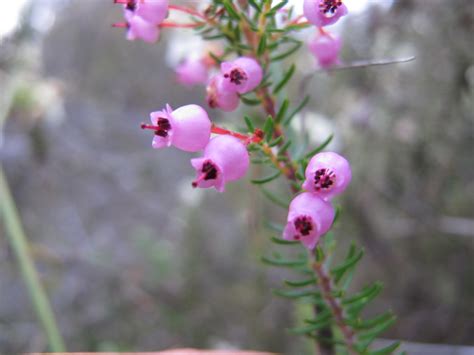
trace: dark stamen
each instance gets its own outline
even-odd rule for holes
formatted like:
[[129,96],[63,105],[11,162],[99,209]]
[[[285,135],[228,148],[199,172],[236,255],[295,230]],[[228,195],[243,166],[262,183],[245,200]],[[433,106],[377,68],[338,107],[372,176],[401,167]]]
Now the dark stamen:
[[314,175],[314,182],[315,190],[318,191],[322,189],[328,189],[334,184],[336,177],[335,173],[329,169],[321,168],[316,171]]
[[135,11],[137,6],[137,4],[136,0],[129,0],[127,3],[125,8],[128,10],[133,11]]
[[217,178],[217,171],[216,167],[210,162],[208,161],[204,163],[202,167],[202,173],[205,173],[204,180],[212,180]]
[[[294,221],[294,225],[295,229],[299,232],[300,235],[305,236],[309,235],[313,229],[313,227],[311,217],[305,216],[300,216]],[[299,239],[299,238],[298,234],[297,236],[296,234],[295,239]]]
[[143,129],[147,129],[154,130],[155,135],[157,135],[163,137],[167,137],[168,133],[171,129],[171,125],[168,119],[167,118],[159,117],[157,121],[156,125],[151,125],[143,123],[141,124],[141,128]]
[[230,74],[225,74],[224,76],[225,78],[229,78],[230,76],[230,82],[234,83],[237,85],[241,85],[243,81],[247,80],[247,75],[241,69],[237,68],[231,71]]
[[192,182],[192,186],[195,188],[197,187],[199,182],[205,180],[213,180],[217,179],[218,171],[215,165],[210,161],[205,161],[203,164],[201,169],[201,173],[196,180]]
[[319,7],[320,11],[325,15],[329,17],[333,16],[336,12],[338,8],[338,7],[342,6],[342,0],[320,0]]

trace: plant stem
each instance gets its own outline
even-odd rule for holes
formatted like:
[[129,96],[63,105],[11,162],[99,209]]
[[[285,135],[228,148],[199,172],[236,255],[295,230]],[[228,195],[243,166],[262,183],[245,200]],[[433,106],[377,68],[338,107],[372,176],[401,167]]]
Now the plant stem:
[[344,337],[344,341],[347,347],[350,354],[357,354],[355,347],[355,338],[353,329],[346,325],[344,321],[344,315],[343,310],[338,301],[333,295],[334,294],[333,290],[330,276],[325,269],[324,265],[321,262],[315,261],[312,263],[312,267],[318,279],[318,284],[322,292],[323,296],[333,315],[336,324],[340,329]]
[[1,165],[0,166],[0,199],[1,203],[0,208],[7,232],[8,237],[19,264],[20,270],[28,289],[29,295],[36,313],[44,329],[49,345],[50,350],[54,352],[65,352],[65,344],[59,332],[57,324],[45,291],[41,283],[33,261],[25,233],[22,226],[18,212],[13,199]]
[[[338,302],[335,298],[334,299],[330,275],[326,273],[322,264],[314,260],[312,266],[319,279],[318,285],[322,292],[325,300],[333,315],[337,326],[339,327],[344,337],[350,355],[351,354],[356,354],[354,343],[354,331],[344,323],[343,314],[343,310]],[[240,22],[241,31],[245,36],[248,44],[251,48],[251,53],[254,58],[261,63],[263,68],[268,68],[270,56],[267,49],[261,56],[257,56],[257,46],[265,32],[267,18],[266,14],[271,8],[271,2],[266,2],[263,10],[258,20],[258,31],[253,33],[245,21]],[[290,153],[287,150],[284,155],[286,159],[280,163],[278,159],[267,144],[263,144],[263,152],[269,157],[272,162],[285,176],[289,181],[292,192],[296,194],[300,191],[298,184],[298,179],[296,173],[297,165],[293,160]],[[266,85],[255,92],[261,99],[262,107],[267,114],[273,118],[274,122],[274,129],[273,138],[283,137],[280,142],[279,147],[285,144],[285,134],[280,124],[275,121],[276,115],[276,110],[275,99]],[[316,353],[331,354],[335,352],[332,342],[326,345],[322,342],[316,341],[315,348]],[[334,340],[334,335],[330,327],[326,327],[318,331],[322,336],[329,339]],[[320,309],[315,308],[315,313],[319,313]],[[310,254],[314,257],[313,253]]]

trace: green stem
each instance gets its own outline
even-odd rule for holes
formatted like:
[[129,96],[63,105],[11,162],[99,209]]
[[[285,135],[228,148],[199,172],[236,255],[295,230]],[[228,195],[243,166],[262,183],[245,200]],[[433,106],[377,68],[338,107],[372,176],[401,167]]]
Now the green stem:
[[54,352],[65,352],[65,344],[59,332],[56,321],[45,291],[41,283],[32,258],[30,248],[24,231],[22,226],[18,212],[13,199],[1,165],[0,166],[0,202],[0,211],[4,221],[9,241],[18,261],[21,273],[27,286],[30,297],[34,308],[46,334],[49,344],[50,350]]

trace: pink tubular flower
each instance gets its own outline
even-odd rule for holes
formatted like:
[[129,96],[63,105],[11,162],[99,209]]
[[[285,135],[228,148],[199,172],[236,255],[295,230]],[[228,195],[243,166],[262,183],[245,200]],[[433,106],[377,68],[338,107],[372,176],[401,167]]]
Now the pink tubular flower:
[[261,82],[263,75],[262,69],[259,63],[254,59],[247,57],[240,57],[230,62],[223,62],[221,65],[221,73],[225,79],[223,85],[224,90],[237,92],[243,94],[254,90]]
[[315,194],[326,200],[327,200],[343,192],[349,184],[352,178],[350,165],[346,159],[338,154],[333,152],[323,152],[315,155],[310,161],[306,169],[305,174],[306,179],[302,186],[307,191]]
[[308,21],[315,25],[315,26],[322,27],[334,24],[339,20],[339,18],[347,14],[348,12],[347,8],[342,0],[304,0],[303,9],[304,14]]
[[222,75],[215,75],[210,81],[207,87],[207,96],[206,98],[208,103],[211,108],[219,108],[226,112],[230,112],[235,110],[238,106],[240,101],[237,93],[233,91],[226,90],[224,87],[224,83],[225,79]]
[[126,11],[125,15],[127,22],[126,21],[127,33],[127,39],[130,40],[140,39],[148,43],[152,43],[156,42],[159,38],[159,29],[157,25],[150,23],[146,21],[141,17],[136,15],[130,11]]
[[340,63],[339,56],[340,50],[342,44],[340,38],[327,35],[320,35],[308,43],[309,48],[312,53],[316,58],[321,68],[328,68],[332,66]]
[[131,12],[135,15],[140,17],[151,24],[159,25],[167,16],[168,12],[169,0],[116,0],[116,2],[120,2],[124,4],[124,8],[126,12]]
[[188,58],[176,67],[177,80],[182,84],[187,85],[205,84],[208,79],[208,69],[203,60],[201,59],[196,59]]
[[227,135],[221,135],[213,138],[206,147],[204,151],[203,157],[192,159],[191,164],[196,170],[196,178],[193,183],[193,187],[198,187],[205,188],[214,187],[220,192],[224,191],[226,182],[240,179],[245,175],[249,167],[249,156],[245,145],[237,138]]
[[300,194],[294,198],[290,204],[287,223],[283,232],[283,238],[286,240],[299,240],[310,250],[314,249],[321,236],[327,232],[331,228],[335,215],[334,209],[330,203],[311,193],[306,192]]
[[205,110],[201,107],[197,105],[186,105],[174,110],[167,104],[165,110],[153,112],[150,115],[152,125],[142,124],[142,129],[150,129],[154,131],[155,135],[151,146],[156,149],[173,145],[173,146],[184,151],[195,152],[203,149],[208,143],[210,139],[211,127],[211,122]]

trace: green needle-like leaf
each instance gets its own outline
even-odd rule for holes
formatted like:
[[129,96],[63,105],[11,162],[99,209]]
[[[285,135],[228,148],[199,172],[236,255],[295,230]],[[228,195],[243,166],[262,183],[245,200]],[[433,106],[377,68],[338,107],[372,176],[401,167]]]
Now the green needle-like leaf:
[[278,155],[282,155],[287,151],[290,146],[291,146],[292,142],[291,140],[287,140],[287,142],[279,149],[278,154]]
[[360,251],[352,256],[348,259],[341,265],[332,269],[330,274],[334,275],[335,281],[336,283],[340,281],[343,277],[344,273],[352,268],[356,265],[358,261],[360,261],[364,253],[365,252],[361,249]]
[[293,281],[285,280],[284,282],[287,286],[292,287],[303,287],[315,284],[317,282],[316,278],[310,278],[310,279],[299,281]]
[[298,241],[290,241],[275,237],[272,237],[271,240],[273,242],[276,244],[285,245],[291,245],[296,246],[294,245],[298,245],[301,243]]
[[352,305],[360,303],[366,303],[373,299],[374,298],[380,293],[383,288],[382,284],[377,282],[372,285],[373,286],[366,287],[360,292],[357,294],[353,296],[342,301],[343,305]]
[[310,96],[306,96],[296,108],[292,111],[284,122],[283,124],[286,126],[288,126],[291,122],[291,121],[295,116],[297,114],[304,108],[309,101],[310,100]]
[[263,263],[279,267],[298,267],[306,265],[306,260],[295,260],[275,259],[271,259],[267,257],[263,256],[261,259]]
[[254,106],[259,105],[261,104],[261,100],[252,98],[248,98],[242,95],[241,94],[240,98],[243,103],[250,106]]
[[290,203],[277,196],[273,193],[262,187],[261,189],[263,193],[269,200],[273,202],[277,205],[285,209],[288,209]]
[[248,132],[253,133],[255,131],[255,127],[250,117],[246,116],[244,116],[244,119],[248,129]]
[[286,85],[293,75],[295,71],[296,67],[293,63],[291,66],[280,81],[275,87],[273,90],[273,93],[276,94],[283,89],[285,85]]
[[236,20],[240,20],[240,16],[233,7],[232,2],[229,0],[224,0],[223,3],[223,5],[225,8],[230,17],[236,19]]
[[371,330],[363,334],[359,334],[358,337],[359,341],[363,346],[365,350],[370,344],[371,344],[374,339],[393,325],[396,321],[396,317],[394,315],[393,317],[389,319],[383,323],[377,326]]
[[321,297],[320,293],[318,291],[312,290],[288,290],[274,289],[273,292],[276,295],[284,298],[288,298],[293,299],[312,296]]
[[297,328],[293,328],[288,330],[293,334],[295,334],[300,335],[310,333],[317,330],[321,329],[330,325],[330,322],[328,321],[324,322],[320,322],[322,323],[313,324],[308,326]]
[[386,355],[393,354],[396,349],[401,345],[400,341],[396,341],[398,342],[392,343],[392,344],[380,349],[373,351],[371,351],[370,350],[369,355]]
[[265,52],[267,48],[267,38],[265,34],[263,34],[260,39],[257,49],[257,56],[262,56]]
[[275,118],[275,122],[280,123],[282,120],[285,116],[289,106],[289,100],[287,99],[285,99],[282,103]]
[[326,308],[318,313],[316,318],[314,319],[306,319],[305,322],[309,324],[317,324],[325,322],[330,319],[332,318],[332,311],[331,313],[330,309]]
[[358,318],[355,320],[348,319],[346,322],[349,326],[353,327],[354,329],[365,330],[369,329],[379,324],[384,322],[393,317],[393,313],[390,311],[388,311],[384,313],[371,319],[365,320]]
[[258,3],[256,2],[258,1],[252,0],[248,0],[248,3],[257,10],[257,13],[259,13],[263,10],[262,9]]
[[254,184],[258,184],[258,185],[267,183],[272,181],[276,179],[281,175],[281,171],[278,171],[274,174],[261,179],[254,179],[250,181]]
[[333,138],[333,134],[331,134],[324,142],[314,149],[307,153],[304,157],[305,158],[310,158],[312,157],[323,150],[329,145]]
[[268,141],[270,140],[273,134],[274,128],[274,121],[272,117],[273,116],[268,116],[264,124],[263,129],[265,136],[265,140]]
[[278,137],[270,142],[269,141],[269,146],[272,147],[276,146],[282,143],[284,139],[284,137],[282,136],[280,136]]
[[282,60],[290,56],[294,53],[299,50],[303,43],[304,42],[296,42],[291,48],[286,51],[271,57],[271,61],[274,62]]

